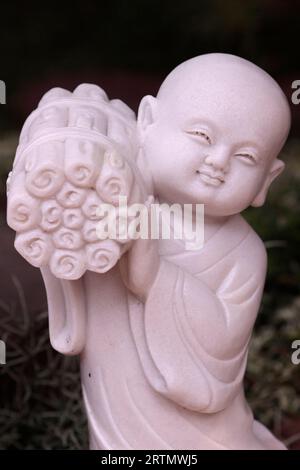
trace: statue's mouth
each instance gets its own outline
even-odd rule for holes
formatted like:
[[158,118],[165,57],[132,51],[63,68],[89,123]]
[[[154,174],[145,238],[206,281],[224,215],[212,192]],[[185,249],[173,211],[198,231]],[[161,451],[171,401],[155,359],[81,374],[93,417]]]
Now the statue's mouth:
[[203,182],[210,185],[214,186],[218,186],[225,182],[224,177],[219,174],[208,172],[210,171],[203,170],[201,171],[197,170],[197,175],[198,173],[200,177]]

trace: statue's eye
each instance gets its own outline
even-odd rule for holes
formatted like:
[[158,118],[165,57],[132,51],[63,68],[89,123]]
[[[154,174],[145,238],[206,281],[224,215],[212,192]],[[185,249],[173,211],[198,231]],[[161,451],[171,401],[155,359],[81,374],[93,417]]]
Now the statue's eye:
[[210,138],[208,134],[206,132],[198,130],[190,130],[192,131],[187,131],[188,134],[193,135],[199,137],[203,139],[209,144],[211,144],[212,143]]
[[239,158],[242,161],[247,164],[251,165],[255,165],[257,163],[256,159],[253,155],[249,153],[243,152],[244,153],[239,153],[235,154],[235,157]]

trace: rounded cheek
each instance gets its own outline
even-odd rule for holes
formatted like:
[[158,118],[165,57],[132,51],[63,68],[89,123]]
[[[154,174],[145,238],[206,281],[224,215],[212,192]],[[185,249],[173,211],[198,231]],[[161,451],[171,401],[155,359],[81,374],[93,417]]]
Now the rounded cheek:
[[249,173],[245,171],[244,174],[240,174],[235,178],[226,180],[222,189],[218,197],[218,201],[221,207],[223,205],[227,211],[232,211],[236,213],[240,212],[244,210],[251,205],[256,195],[259,190],[261,183],[261,179],[260,175],[256,172],[249,175]]
[[146,149],[146,156],[151,166],[155,176],[160,180],[164,178],[170,183],[170,179],[174,186],[180,182],[178,179],[184,179],[186,184],[191,184],[196,174],[197,164],[197,157],[188,152],[185,146],[180,145],[179,141],[177,145],[175,140],[171,143],[164,139],[162,140],[160,145],[156,145],[150,148]]

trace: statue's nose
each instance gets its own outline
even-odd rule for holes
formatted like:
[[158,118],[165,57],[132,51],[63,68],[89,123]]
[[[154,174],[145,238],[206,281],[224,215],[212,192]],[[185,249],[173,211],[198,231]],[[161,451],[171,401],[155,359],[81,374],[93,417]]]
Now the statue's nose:
[[229,150],[224,147],[221,147],[217,148],[211,149],[210,153],[206,156],[205,160],[205,164],[213,166],[215,169],[220,170],[224,172],[227,172],[229,167],[229,163],[230,155]]

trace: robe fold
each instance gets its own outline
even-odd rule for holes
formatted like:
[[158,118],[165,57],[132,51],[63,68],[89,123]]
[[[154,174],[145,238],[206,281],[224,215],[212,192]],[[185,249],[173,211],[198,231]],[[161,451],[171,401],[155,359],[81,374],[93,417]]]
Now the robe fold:
[[162,240],[160,244],[161,264],[145,305],[125,289],[117,266],[104,275],[87,272],[83,278],[86,310],[86,343],[81,354],[81,368],[84,400],[88,415],[91,447],[95,449],[275,449],[285,448],[263,425],[255,421],[244,396],[243,383],[250,337],[260,304],[266,271],[266,256],[263,244],[256,234],[239,215],[229,219],[205,244],[200,251],[186,251],[182,240]]

